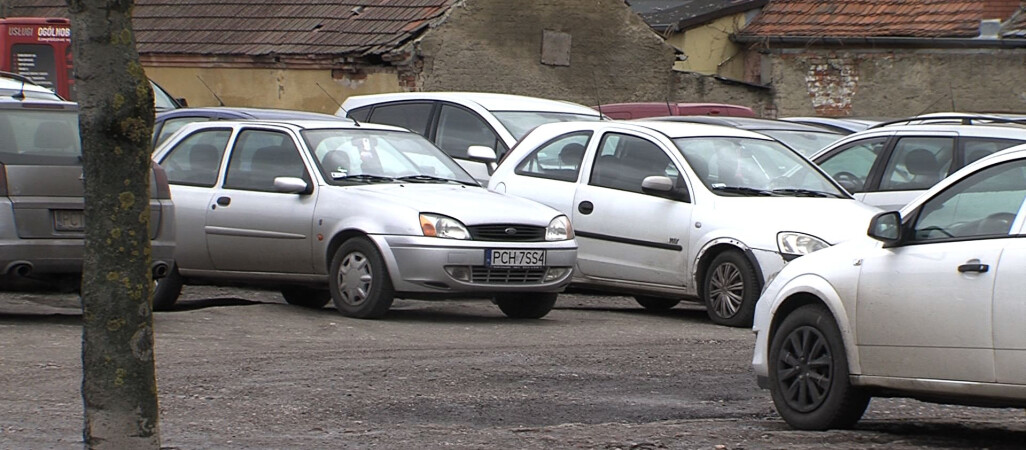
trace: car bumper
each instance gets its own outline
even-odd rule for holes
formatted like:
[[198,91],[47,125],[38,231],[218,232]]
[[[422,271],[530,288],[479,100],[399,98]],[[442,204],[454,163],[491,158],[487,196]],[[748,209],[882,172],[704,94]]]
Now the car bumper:
[[[37,276],[78,274],[82,273],[84,241],[80,239],[18,239],[5,241],[0,240],[0,248],[4,248],[0,255],[0,275],[33,277]],[[151,268],[155,273],[162,267],[166,270],[173,263],[174,243],[169,241],[151,241]]]
[[[389,271],[396,292],[424,293],[462,293],[484,295],[507,292],[560,292],[569,284],[577,253],[577,245],[575,240],[550,242],[521,242],[515,243],[468,241],[412,236],[375,235],[370,237],[381,250]],[[485,254],[487,249],[526,249],[546,251],[546,266],[535,268],[489,268],[485,266]]]

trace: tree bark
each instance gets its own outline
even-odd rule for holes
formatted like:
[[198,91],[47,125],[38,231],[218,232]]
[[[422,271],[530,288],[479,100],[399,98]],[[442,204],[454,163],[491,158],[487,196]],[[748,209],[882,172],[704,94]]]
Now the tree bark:
[[151,161],[149,144],[154,118],[153,95],[139,60],[131,20],[133,0],[67,0],[71,22],[76,95],[80,106],[80,128],[83,151],[86,232],[81,292],[83,311],[83,373],[82,392],[85,414],[83,437],[87,449],[156,449],[160,448],[159,413],[153,348],[152,297],[153,284],[150,272],[149,210]]

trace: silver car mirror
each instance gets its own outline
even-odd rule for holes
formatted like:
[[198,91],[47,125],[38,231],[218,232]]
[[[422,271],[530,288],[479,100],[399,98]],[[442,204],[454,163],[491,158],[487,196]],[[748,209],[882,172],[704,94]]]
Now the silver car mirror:
[[648,190],[662,192],[669,192],[673,190],[673,181],[669,178],[665,176],[648,176],[643,179],[641,186],[643,190]]
[[895,211],[878,213],[870,222],[867,235],[888,245],[893,245],[899,242],[901,238],[901,218],[899,212]]
[[487,146],[473,145],[468,147],[467,152],[469,159],[488,163],[496,161],[497,157],[495,150]]
[[276,177],[274,180],[274,187],[276,192],[301,194],[307,192],[309,185],[305,180],[295,177]]

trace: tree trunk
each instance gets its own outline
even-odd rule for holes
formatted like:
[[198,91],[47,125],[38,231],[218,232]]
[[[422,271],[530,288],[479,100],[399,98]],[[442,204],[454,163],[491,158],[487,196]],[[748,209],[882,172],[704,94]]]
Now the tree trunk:
[[153,95],[139,60],[131,24],[132,0],[68,0],[71,23],[76,96],[80,106],[80,127],[83,151],[86,232],[81,292],[83,311],[83,376],[82,391],[85,413],[83,436],[86,449],[158,449],[160,445],[157,392],[153,348],[153,332],[151,299],[153,287],[150,271],[149,210],[150,139],[154,118]]

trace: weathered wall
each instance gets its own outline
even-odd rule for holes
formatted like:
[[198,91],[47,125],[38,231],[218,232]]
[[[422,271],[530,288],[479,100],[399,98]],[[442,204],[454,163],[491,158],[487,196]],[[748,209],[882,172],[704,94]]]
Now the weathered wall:
[[[568,100],[590,105],[614,102],[660,100],[674,92],[672,69],[676,52],[657,35],[621,0],[538,0],[527,2],[503,0],[467,0],[454,9],[444,24],[427,34],[419,44],[423,67],[417,88],[427,91],[448,90],[493,91]],[[543,44],[559,54],[555,40],[542,43],[545,30],[569,37],[568,64],[542,64]]]
[[745,13],[739,13],[731,16],[723,17],[713,21],[667,37],[666,42],[682,50],[686,58],[682,61],[677,61],[674,67],[678,70],[696,72],[708,75],[717,75],[732,79],[743,79],[744,73],[744,63],[742,55],[743,47],[730,41],[730,35],[744,26],[745,22]]
[[218,102],[215,94],[228,106],[239,106],[294,109],[333,114],[344,99],[350,95],[385,92],[395,92],[400,90],[395,70],[386,68],[356,74],[335,72],[334,78],[330,69],[278,69],[262,68],[184,67],[151,66],[145,68],[147,75],[176,97],[185,97],[189,106],[217,106]]
[[780,116],[795,115],[898,117],[937,111],[1026,111],[1026,50],[906,50],[896,51],[850,51],[806,50],[775,53],[763,56],[768,64],[771,76],[767,81],[772,85],[777,112]]

